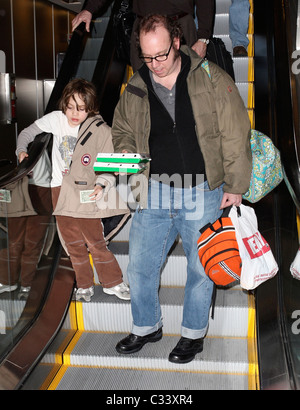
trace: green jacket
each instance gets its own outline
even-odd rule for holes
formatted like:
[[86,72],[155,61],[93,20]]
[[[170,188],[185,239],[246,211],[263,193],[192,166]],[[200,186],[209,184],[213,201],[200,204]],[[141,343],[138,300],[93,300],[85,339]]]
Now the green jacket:
[[[240,194],[247,192],[249,186],[252,168],[252,158],[250,146],[250,123],[247,110],[236,86],[230,76],[213,63],[209,63],[211,79],[201,65],[203,61],[196,53],[186,46],[182,46],[181,50],[191,57],[191,67],[187,78],[188,88],[195,120],[198,142],[204,158],[207,178],[211,191],[224,183],[224,191],[229,193]],[[147,86],[137,71],[129,82],[116,108],[112,128],[113,143],[115,152],[126,150],[130,152],[149,153],[150,111]],[[142,175],[133,176],[139,187],[137,191],[139,195],[136,199],[140,202],[141,207],[147,207],[147,180],[149,176],[149,165]],[[134,188],[136,182],[131,181]]]

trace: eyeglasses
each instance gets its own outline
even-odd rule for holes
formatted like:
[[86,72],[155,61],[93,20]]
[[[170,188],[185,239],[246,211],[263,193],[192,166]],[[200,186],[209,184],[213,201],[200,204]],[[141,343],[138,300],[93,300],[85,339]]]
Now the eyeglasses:
[[170,47],[167,53],[165,54],[158,55],[154,57],[151,57],[140,55],[140,59],[144,62],[146,63],[150,63],[154,60],[159,61],[157,62],[162,62],[167,60],[169,55],[171,51],[172,46],[172,42],[170,46]]

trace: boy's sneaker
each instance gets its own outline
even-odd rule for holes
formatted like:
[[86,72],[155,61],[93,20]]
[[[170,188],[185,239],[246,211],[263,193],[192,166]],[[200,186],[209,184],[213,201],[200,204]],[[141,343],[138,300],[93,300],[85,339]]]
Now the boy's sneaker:
[[6,292],[11,292],[17,289],[18,285],[16,284],[17,285],[8,286],[10,285],[5,285],[0,283],[0,294]]
[[78,288],[75,294],[75,298],[77,302],[78,301],[82,299],[87,302],[89,302],[91,301],[91,297],[94,295],[94,286],[90,286],[92,287],[86,289],[80,288]]
[[30,286],[28,287],[21,286],[20,290],[18,294],[18,298],[19,300],[24,299],[26,300],[28,298],[31,288]]
[[122,283],[111,288],[103,288],[103,292],[109,295],[114,295],[123,300],[130,300],[130,293],[129,286],[123,282]]

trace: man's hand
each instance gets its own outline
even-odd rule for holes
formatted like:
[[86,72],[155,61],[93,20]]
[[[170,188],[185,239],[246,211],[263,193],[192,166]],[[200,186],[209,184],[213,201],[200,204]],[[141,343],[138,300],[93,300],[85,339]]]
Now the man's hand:
[[240,206],[242,202],[242,195],[240,194],[232,194],[224,192],[223,197],[221,203],[220,209],[223,209],[227,207],[232,205],[236,206]]
[[204,58],[206,54],[207,46],[203,41],[198,40],[192,47],[192,48],[200,57]]
[[73,31],[83,22],[85,22],[86,26],[86,31],[89,32],[90,30],[90,25],[92,18],[92,13],[86,10],[82,10],[72,21],[72,31]]

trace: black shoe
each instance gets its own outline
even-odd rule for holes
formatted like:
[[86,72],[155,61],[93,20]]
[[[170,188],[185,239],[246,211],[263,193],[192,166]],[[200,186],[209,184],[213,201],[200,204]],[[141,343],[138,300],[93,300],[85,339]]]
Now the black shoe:
[[203,343],[204,339],[203,338],[197,339],[191,339],[183,337],[181,337],[181,338],[174,349],[172,351],[169,356],[169,361],[175,363],[188,363],[194,359],[196,354],[202,352],[203,348]]
[[248,57],[248,53],[246,49],[244,48],[246,47],[241,46],[237,46],[233,48],[233,57]]
[[162,337],[162,328],[160,328],[160,329],[148,335],[144,336],[139,336],[134,334],[130,334],[119,342],[116,346],[116,349],[118,353],[125,354],[135,353],[142,349],[142,348],[145,344],[150,342],[153,343],[159,341]]

